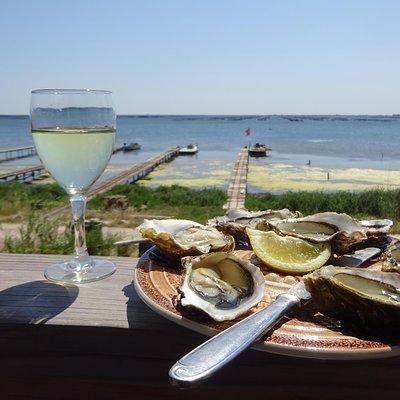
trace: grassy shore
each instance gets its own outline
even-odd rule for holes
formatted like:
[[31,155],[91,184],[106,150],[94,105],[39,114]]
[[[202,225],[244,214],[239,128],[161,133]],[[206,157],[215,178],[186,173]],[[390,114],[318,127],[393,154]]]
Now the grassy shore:
[[357,193],[342,191],[333,193],[313,192],[289,192],[279,195],[264,194],[260,195],[249,195],[246,200],[246,207],[251,210],[288,208],[292,210],[299,210],[305,215],[319,212],[332,211],[349,214],[357,218],[373,217],[380,218],[389,218],[395,221],[400,220],[400,189],[392,190],[376,189]]
[[[267,193],[263,194],[247,194],[246,207],[251,210],[288,208],[292,210],[298,210],[305,214],[327,211],[345,212],[356,217],[369,217],[390,218],[394,220],[400,220],[400,190],[375,189],[357,193],[345,191],[332,193],[300,191],[276,195]],[[130,211],[139,213],[171,215],[177,218],[185,218],[203,222],[216,215],[220,215],[224,212],[222,207],[227,198],[225,192],[218,189],[210,189],[196,190],[175,185],[171,186],[161,186],[154,189],[135,184],[133,185],[119,185],[107,192],[97,196],[88,203],[88,210],[104,211],[105,197],[112,195],[123,195],[127,197],[129,203]],[[64,190],[56,184],[32,185],[26,185],[18,183],[1,183],[0,188],[0,217],[3,221],[9,217],[20,217],[25,219],[34,212],[38,213],[66,203],[69,198]]]
[[[109,191],[94,198],[88,203],[88,215],[99,217],[115,226],[124,221],[125,227],[135,228],[134,220],[127,219],[133,215],[162,215],[193,220],[203,223],[215,216],[224,214],[223,205],[226,200],[226,193],[217,189],[195,190],[179,186],[161,186],[153,189],[139,185],[119,185]],[[72,252],[73,237],[65,221],[48,221],[41,217],[42,211],[67,203],[67,195],[57,184],[31,185],[4,183],[0,185],[0,222],[18,221],[24,223],[17,238],[7,238],[4,244],[5,251],[17,252],[58,253],[63,254]],[[389,218],[395,221],[394,232],[400,232],[400,190],[375,189],[357,193],[343,191],[334,193],[312,192],[289,192],[281,195],[263,194],[248,194],[245,206],[250,210],[273,209],[287,208],[300,211],[305,215],[327,211],[334,211],[347,213],[357,218]],[[118,239],[111,237],[102,237],[101,231],[88,232],[88,243],[91,253],[104,255],[115,254],[112,243]],[[124,195],[128,201],[128,208],[123,210],[106,211],[104,198],[111,195]]]
[[161,186],[154,189],[133,184],[135,185],[120,185],[113,188],[109,191],[96,197],[90,201],[88,206],[89,210],[97,210],[104,211],[105,196],[114,195],[123,195],[127,197],[132,212],[150,214],[168,215],[176,218],[189,219],[204,223],[210,218],[224,213],[222,206],[226,202],[227,196],[223,191],[216,189],[211,189],[195,190],[175,185],[171,186]]
[[49,184],[33,185],[9,182],[11,183],[0,183],[0,222],[7,222],[22,221],[28,218],[28,216],[43,209],[50,209],[66,202],[68,198],[67,194],[58,184]]

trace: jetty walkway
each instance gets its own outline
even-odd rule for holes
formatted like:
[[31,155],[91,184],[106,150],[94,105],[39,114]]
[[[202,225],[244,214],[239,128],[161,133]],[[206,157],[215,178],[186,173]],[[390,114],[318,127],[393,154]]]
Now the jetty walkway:
[[247,189],[247,176],[248,172],[249,152],[247,147],[243,147],[240,151],[234,166],[227,192],[228,196],[228,202],[222,207],[225,209],[230,210],[228,209],[244,208]]
[[39,164],[39,165],[30,166],[25,168],[22,168],[0,174],[0,182],[19,181],[25,182],[30,181],[44,173],[45,169],[44,165]]
[[[179,148],[175,147],[167,150],[157,155],[142,163],[135,165],[116,176],[108,180],[103,181],[93,185],[89,190],[87,194],[87,199],[89,200],[98,194],[106,191],[119,184],[129,184],[135,182],[149,173],[156,167],[161,164],[170,160],[179,154]],[[45,215],[48,217],[53,217],[70,209],[69,203],[52,210]]]
[[[21,181],[26,182],[30,181],[45,172],[45,167],[40,164],[32,166],[26,168],[14,170],[4,173],[0,174],[0,182],[15,181]],[[23,147],[11,149],[6,149],[0,150],[0,162],[10,161],[15,159],[32,156],[37,154],[36,149],[32,146]],[[114,154],[123,150],[124,146],[119,146],[114,148],[113,153]]]
[[36,154],[36,150],[34,146],[24,146],[24,147],[2,149],[0,149],[0,162],[3,162],[21,158],[28,157],[32,156]]

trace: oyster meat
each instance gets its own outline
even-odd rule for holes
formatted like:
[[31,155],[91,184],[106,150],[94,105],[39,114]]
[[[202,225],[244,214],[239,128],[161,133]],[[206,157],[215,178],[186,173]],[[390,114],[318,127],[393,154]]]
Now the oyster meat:
[[397,338],[400,327],[400,276],[395,273],[390,273],[354,268],[327,266],[304,277],[305,286],[312,294],[313,301],[320,311],[337,318],[346,326],[355,330],[382,337],[390,336],[394,333]]
[[169,220],[146,220],[137,228],[142,236],[150,240],[162,250],[171,255],[182,257],[192,255],[201,255],[209,252],[222,251],[232,251],[234,248],[234,240],[232,236],[226,235],[211,227],[202,225],[192,221],[168,219]]
[[353,218],[346,214],[340,214],[333,212],[325,212],[316,214],[301,218],[276,221],[270,221],[263,227],[258,226],[258,229],[266,230],[271,229],[280,234],[298,237],[304,239],[317,243],[324,242],[330,242],[334,253],[341,254],[348,252],[358,245],[364,243],[374,235],[381,236],[384,232],[370,231]]
[[232,320],[244,313],[263,299],[265,290],[265,278],[258,267],[231,254],[218,252],[197,257],[186,257],[182,259],[183,271],[181,283],[179,289],[181,294],[180,303],[182,307],[190,307],[204,312],[217,321]]
[[207,224],[213,226],[220,231],[226,234],[232,235],[238,243],[246,244],[249,241],[246,233],[246,227],[249,227],[257,229],[257,225],[262,222],[274,219],[278,220],[301,217],[302,215],[298,211],[292,212],[287,208],[278,210],[248,211],[244,209],[232,209],[228,211],[225,216],[220,216],[209,220]]

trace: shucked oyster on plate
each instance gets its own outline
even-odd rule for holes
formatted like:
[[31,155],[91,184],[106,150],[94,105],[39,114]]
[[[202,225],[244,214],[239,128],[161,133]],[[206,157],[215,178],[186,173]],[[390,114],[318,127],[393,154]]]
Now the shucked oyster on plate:
[[273,230],[279,234],[297,237],[306,240],[317,243],[330,242],[334,252],[338,254],[342,254],[350,251],[353,247],[366,241],[374,236],[379,237],[385,233],[375,230],[370,230],[353,218],[346,214],[340,214],[333,212],[324,212],[297,219],[288,219],[277,221],[269,221],[262,226],[258,225],[257,229],[266,230]]
[[197,257],[186,257],[182,259],[183,273],[179,290],[181,294],[180,303],[182,307],[190,307],[204,312],[217,321],[232,320],[249,310],[263,299],[265,290],[265,278],[258,267],[231,254],[216,252]]
[[400,329],[400,275],[396,273],[389,273],[356,268],[327,266],[305,276],[304,281],[307,288],[312,294],[312,300],[319,311],[337,318],[346,326],[358,331],[381,337],[394,334],[397,339]]
[[137,228],[143,237],[148,239],[168,254],[181,257],[191,255],[201,255],[209,252],[222,251],[232,251],[234,248],[234,241],[233,237],[226,235],[211,227],[202,225],[193,221],[169,219],[167,220],[146,220]]
[[286,208],[278,210],[248,211],[244,209],[234,209],[228,210],[224,216],[219,216],[209,220],[207,224],[213,226],[217,229],[222,232],[233,236],[237,242],[247,242],[248,238],[246,232],[246,227],[256,228],[257,224],[261,221],[266,221],[274,219],[280,220],[284,219],[301,217],[302,215],[298,211],[292,212]]

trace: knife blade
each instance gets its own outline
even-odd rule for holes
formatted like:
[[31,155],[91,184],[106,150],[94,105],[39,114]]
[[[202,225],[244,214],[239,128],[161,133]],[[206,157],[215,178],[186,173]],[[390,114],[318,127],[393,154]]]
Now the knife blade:
[[343,255],[334,260],[333,265],[338,266],[353,267],[357,267],[361,265],[365,262],[377,255],[382,251],[378,248],[374,247],[370,247],[355,251],[354,253],[348,254]]
[[[190,387],[198,385],[206,380],[246,349],[254,342],[270,330],[286,315],[292,310],[311,299],[311,293],[306,289],[305,284],[301,281],[294,285],[285,293],[280,294],[270,305],[242,320],[216,335],[187,354],[174,364],[169,372],[171,384],[178,387]],[[348,259],[352,259],[351,267],[354,260],[358,260],[358,266],[379,253],[381,249],[375,248],[367,248],[348,255],[348,258],[343,258],[341,262],[342,267]]]

